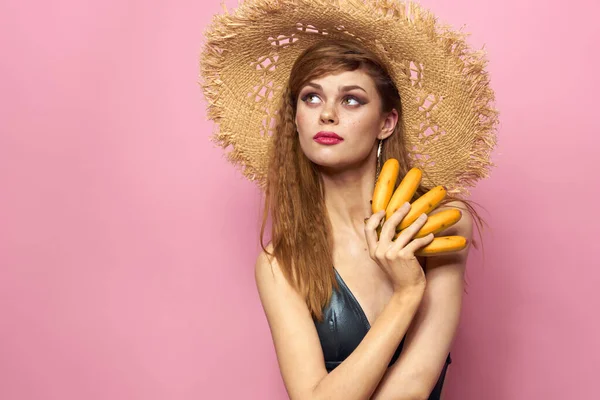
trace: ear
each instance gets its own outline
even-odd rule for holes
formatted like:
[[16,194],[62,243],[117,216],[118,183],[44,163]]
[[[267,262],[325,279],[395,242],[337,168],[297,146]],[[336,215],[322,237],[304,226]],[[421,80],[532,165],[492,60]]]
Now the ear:
[[380,132],[377,139],[385,139],[390,136],[391,136],[395,128],[398,121],[398,111],[394,108],[389,112],[387,113],[385,117],[382,121]]

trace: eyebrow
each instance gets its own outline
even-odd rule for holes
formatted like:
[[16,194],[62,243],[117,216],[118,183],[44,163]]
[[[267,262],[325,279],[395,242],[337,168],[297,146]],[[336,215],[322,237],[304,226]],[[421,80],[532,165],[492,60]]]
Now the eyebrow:
[[[366,90],[361,87],[357,85],[344,85],[346,86],[342,86],[339,88],[341,92],[349,91],[354,89],[358,89],[363,91],[367,94]],[[322,90],[322,86],[316,83],[312,82],[309,82],[305,85],[310,86],[311,86],[317,89]]]

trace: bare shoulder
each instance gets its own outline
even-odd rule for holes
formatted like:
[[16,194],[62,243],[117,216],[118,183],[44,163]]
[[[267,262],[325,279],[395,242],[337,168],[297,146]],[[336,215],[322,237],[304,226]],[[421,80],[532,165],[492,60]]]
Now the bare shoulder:
[[[269,255],[262,249],[256,260],[255,265],[255,278],[258,285],[260,280],[264,279],[264,275],[268,272],[273,273],[274,269],[280,271],[279,267],[275,258],[275,257]],[[273,246],[270,241],[265,247],[268,252],[271,253],[273,252]]]
[[[433,271],[437,274],[444,270],[451,270],[464,271],[467,258],[471,247],[473,236],[473,226],[474,220],[470,211],[464,202],[459,200],[453,200],[438,207],[432,214],[452,208],[461,210],[461,216],[460,220],[451,226],[440,232],[435,236],[462,236],[466,238],[468,243],[464,249],[444,255],[440,255],[435,257],[428,257],[425,261],[427,271]],[[447,266],[444,268],[438,268],[441,266]]]
[[[268,254],[262,249],[256,260],[254,268],[255,268],[255,280],[260,294],[263,291],[272,289],[275,286],[286,286],[287,282],[275,257]],[[268,252],[272,254],[273,250],[273,246],[270,241],[265,247]],[[282,288],[279,290],[288,290],[292,288],[288,284],[288,288]]]
[[[257,258],[255,265],[255,279],[260,298],[268,318],[274,317],[277,312],[284,311],[281,307],[293,308],[299,311],[304,309],[308,314],[308,308],[303,299],[297,291],[287,280],[276,257],[272,256],[264,251],[261,251]],[[270,242],[266,247],[267,251],[272,254],[273,250],[273,246]]]
[[470,211],[464,202],[460,200],[453,200],[439,207],[436,211],[437,212],[447,209],[455,208],[461,210],[461,216],[460,220],[450,227],[439,234],[440,236],[453,235],[459,235],[465,237],[470,241],[472,236],[473,230],[473,217]]

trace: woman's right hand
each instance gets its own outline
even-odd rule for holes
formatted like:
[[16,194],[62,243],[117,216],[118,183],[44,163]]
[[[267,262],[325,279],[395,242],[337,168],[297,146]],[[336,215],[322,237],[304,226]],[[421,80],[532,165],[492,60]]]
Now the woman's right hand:
[[365,222],[365,234],[370,256],[388,275],[392,283],[395,292],[399,292],[404,290],[425,287],[426,279],[423,269],[415,255],[416,251],[430,243],[434,239],[434,235],[430,234],[421,238],[413,239],[414,235],[420,230],[427,220],[427,214],[423,214],[400,234],[397,239],[393,240],[397,227],[411,208],[408,202],[401,207],[384,223],[378,240],[376,230],[385,216],[385,210],[373,214]]

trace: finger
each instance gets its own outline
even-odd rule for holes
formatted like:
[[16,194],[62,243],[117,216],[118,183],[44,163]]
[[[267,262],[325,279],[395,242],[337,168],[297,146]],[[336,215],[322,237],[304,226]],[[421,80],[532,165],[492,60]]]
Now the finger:
[[385,215],[385,210],[381,211],[371,215],[369,218],[365,219],[365,226],[364,230],[367,243],[369,251],[369,254],[373,257],[378,244],[378,240],[376,230]]
[[432,242],[434,238],[434,235],[435,234],[431,233],[426,236],[421,238],[418,238],[413,240],[404,247],[403,251],[407,253],[408,254],[413,255],[421,248],[427,245]]
[[396,228],[401,222],[408,213],[411,207],[410,203],[406,202],[392,214],[392,215],[384,224],[381,230],[381,233],[378,240],[382,243],[390,244],[395,234]]
[[426,222],[428,218],[427,214],[423,213],[410,225],[406,228],[400,232],[400,233],[394,241],[394,247],[398,251],[407,245],[413,238],[419,230],[423,227]]

